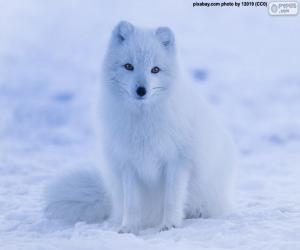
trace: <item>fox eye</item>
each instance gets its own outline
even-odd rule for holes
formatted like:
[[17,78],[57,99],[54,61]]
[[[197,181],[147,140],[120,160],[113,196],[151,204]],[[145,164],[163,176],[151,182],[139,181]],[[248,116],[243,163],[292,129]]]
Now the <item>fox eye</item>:
[[156,66],[151,69],[151,73],[154,73],[155,74],[159,72],[160,70],[160,68]]
[[135,70],[134,69],[133,65],[129,63],[126,63],[124,66],[125,69],[131,71]]

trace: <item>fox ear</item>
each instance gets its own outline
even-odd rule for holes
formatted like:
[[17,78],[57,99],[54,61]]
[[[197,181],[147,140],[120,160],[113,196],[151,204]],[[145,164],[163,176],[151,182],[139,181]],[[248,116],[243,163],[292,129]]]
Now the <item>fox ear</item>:
[[166,48],[170,48],[174,47],[175,43],[175,38],[173,33],[170,28],[166,27],[160,27],[156,30],[155,34],[157,38],[158,38],[162,45],[166,47]]
[[128,36],[133,32],[134,28],[134,26],[130,23],[126,21],[121,21],[115,28],[113,32],[113,36],[118,42],[122,42],[127,39]]

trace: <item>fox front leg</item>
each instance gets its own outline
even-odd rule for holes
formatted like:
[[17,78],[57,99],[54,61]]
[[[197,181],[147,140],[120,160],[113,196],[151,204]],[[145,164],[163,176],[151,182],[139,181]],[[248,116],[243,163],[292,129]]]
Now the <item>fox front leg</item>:
[[123,214],[121,228],[119,229],[119,233],[129,233],[138,234],[141,224],[141,216],[140,191],[140,187],[138,184],[138,179],[134,171],[130,169],[126,169],[123,173]]
[[166,166],[165,176],[165,182],[164,189],[165,187],[164,199],[163,218],[161,227],[161,231],[165,231],[179,226],[181,225],[184,215],[184,206],[186,198],[187,188],[189,173],[187,168],[185,168],[185,164],[180,164],[179,162],[174,165],[170,165]]

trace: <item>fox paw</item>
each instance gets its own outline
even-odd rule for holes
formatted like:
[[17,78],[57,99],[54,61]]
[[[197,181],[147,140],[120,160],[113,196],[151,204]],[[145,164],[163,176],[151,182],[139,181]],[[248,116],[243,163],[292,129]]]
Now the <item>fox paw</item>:
[[130,233],[133,234],[138,235],[139,232],[137,228],[130,227],[126,226],[121,226],[118,231],[118,233],[123,234],[127,233],[126,234]]
[[167,224],[163,225],[160,227],[160,232],[167,231],[171,229],[176,228],[176,226],[174,225],[165,225]]

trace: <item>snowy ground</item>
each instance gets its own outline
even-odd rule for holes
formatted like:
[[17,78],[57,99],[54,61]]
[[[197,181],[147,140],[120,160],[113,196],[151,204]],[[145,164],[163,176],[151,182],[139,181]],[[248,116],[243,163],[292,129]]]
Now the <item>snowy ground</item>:
[[[0,250],[35,249],[175,249],[300,249],[300,49],[300,17],[270,17],[265,8],[241,9],[220,9],[192,8],[191,0],[173,1],[128,1],[68,1],[0,0],[0,208]],[[241,154],[240,169],[237,192],[238,209],[226,218],[212,219],[186,220],[182,228],[160,233],[153,230],[142,232],[141,236],[121,235],[108,229],[106,225],[90,225],[79,223],[72,227],[65,227],[46,221],[42,214],[43,202],[42,192],[45,185],[59,172],[76,167],[97,167],[102,162],[96,148],[94,124],[99,72],[102,58],[111,29],[118,21],[124,19],[143,26],[170,25],[176,33],[182,61],[194,84],[200,84],[204,95],[215,108],[235,138]]]

